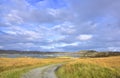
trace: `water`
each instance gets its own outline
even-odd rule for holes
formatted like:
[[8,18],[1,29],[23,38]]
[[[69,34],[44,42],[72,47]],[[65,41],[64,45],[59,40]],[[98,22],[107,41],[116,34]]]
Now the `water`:
[[0,57],[7,57],[11,58],[24,57],[28,57],[41,58],[50,58],[63,56],[67,56],[76,57],[81,57],[79,55],[75,55],[71,54],[73,55],[67,54],[0,54]]
[[24,57],[31,57],[42,58],[55,57],[54,55],[47,55],[43,54],[45,55],[41,54],[43,55],[39,54],[0,54],[0,57],[7,57],[11,58]]

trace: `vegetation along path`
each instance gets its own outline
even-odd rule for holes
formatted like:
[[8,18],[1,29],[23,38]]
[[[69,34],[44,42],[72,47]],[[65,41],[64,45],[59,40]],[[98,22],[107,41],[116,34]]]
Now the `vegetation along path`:
[[60,66],[62,65],[60,64],[53,64],[55,65],[50,65],[38,68],[33,69],[30,71],[26,73],[21,77],[23,78],[57,78],[55,74],[55,70]]

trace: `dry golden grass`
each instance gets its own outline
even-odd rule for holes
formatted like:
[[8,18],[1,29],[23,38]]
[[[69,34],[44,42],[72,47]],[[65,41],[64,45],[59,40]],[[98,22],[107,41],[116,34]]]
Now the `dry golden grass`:
[[[67,61],[71,61],[67,63],[60,68],[57,72],[57,73],[59,77],[60,78],[120,78],[120,56],[116,56],[114,57],[97,58],[81,58],[75,59],[71,58],[73,59],[67,58],[50,58],[46,59],[30,58],[26,57],[28,58],[0,58],[0,78],[19,78],[22,73],[26,72],[26,70],[36,67],[50,64],[63,62]],[[31,67],[32,66],[34,67]]]
[[89,58],[83,59],[79,59],[73,62],[78,62],[81,63],[79,62],[84,63],[88,63],[95,64],[106,67],[116,67],[120,68],[120,56],[113,56],[115,57],[110,57],[96,58]]
[[75,59],[75,60],[64,65],[59,69],[58,68],[57,74],[59,77],[60,78],[120,78],[120,56],[116,56],[114,57],[95,58],[81,58]]
[[68,61],[70,59],[65,58],[67,59],[63,58],[65,59],[61,58],[50,58],[46,59],[38,58],[31,58],[25,57],[27,58],[0,58],[0,78],[20,78],[22,74],[26,72],[31,69],[42,66],[50,64],[59,63]]
[[11,69],[25,67],[35,65],[43,65],[47,64],[56,63],[62,62],[68,60],[66,59],[56,59],[58,58],[50,59],[45,59],[31,58],[0,58],[0,72]]

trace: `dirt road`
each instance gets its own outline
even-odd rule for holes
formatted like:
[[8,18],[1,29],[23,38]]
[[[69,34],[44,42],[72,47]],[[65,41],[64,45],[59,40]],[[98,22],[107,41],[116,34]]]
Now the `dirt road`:
[[24,74],[21,78],[57,78],[55,74],[55,70],[60,66],[62,65],[60,64],[53,64],[55,65],[51,65],[38,68],[33,69],[30,71]]

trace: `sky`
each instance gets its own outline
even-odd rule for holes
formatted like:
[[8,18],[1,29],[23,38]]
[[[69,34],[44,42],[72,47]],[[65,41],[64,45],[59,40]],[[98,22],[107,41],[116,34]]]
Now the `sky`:
[[120,4],[120,0],[0,0],[0,49],[12,50],[39,51],[61,51],[70,52],[83,50],[87,50],[108,51],[120,51]]

